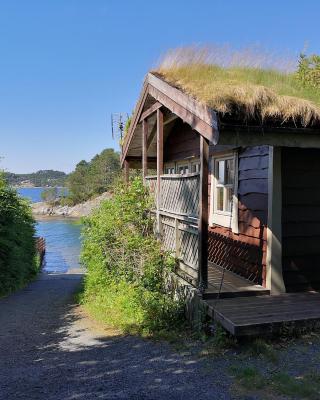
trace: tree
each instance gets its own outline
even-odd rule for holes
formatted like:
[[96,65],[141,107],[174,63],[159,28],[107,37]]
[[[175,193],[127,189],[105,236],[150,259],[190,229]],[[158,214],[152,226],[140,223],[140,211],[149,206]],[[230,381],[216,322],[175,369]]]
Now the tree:
[[68,197],[74,203],[82,202],[94,196],[109,190],[115,178],[119,175],[120,169],[120,163],[119,154],[112,149],[109,148],[102,151],[101,153],[94,156],[90,162],[82,161],[78,163],[74,172],[70,174],[67,180],[67,187],[69,192]]
[[42,200],[50,204],[53,204],[58,197],[58,191],[57,187],[53,187],[45,190],[41,193],[41,196]]

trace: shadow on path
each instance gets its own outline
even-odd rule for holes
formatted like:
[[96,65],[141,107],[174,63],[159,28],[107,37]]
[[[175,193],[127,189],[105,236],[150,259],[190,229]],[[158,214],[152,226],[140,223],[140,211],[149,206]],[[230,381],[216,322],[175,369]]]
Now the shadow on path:
[[203,361],[196,357],[178,355],[165,343],[158,343],[131,336],[109,335],[104,331],[89,327],[88,321],[73,302],[73,294],[81,280],[82,274],[43,274],[25,289],[0,301],[0,400],[27,399],[61,400],[82,399],[209,399],[232,399],[228,391],[229,381],[222,371],[224,360],[211,360],[209,370]]

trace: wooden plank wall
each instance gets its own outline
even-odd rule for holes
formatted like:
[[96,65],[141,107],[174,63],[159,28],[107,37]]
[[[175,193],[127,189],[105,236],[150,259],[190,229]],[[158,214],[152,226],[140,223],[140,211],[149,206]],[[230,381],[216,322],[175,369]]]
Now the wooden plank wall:
[[209,227],[209,260],[218,264],[226,267],[230,270],[243,276],[257,283],[265,286],[266,274],[267,226],[268,204],[268,170],[269,146],[260,146],[258,147],[250,147],[239,150],[239,180],[238,189],[239,211],[238,215],[239,227],[239,234],[233,234],[230,229],[216,225]]
[[320,149],[282,148],[282,170],[283,224],[283,244],[283,274],[286,290],[290,292],[308,290],[320,290]]
[[[265,285],[266,273],[266,252],[268,201],[268,168],[269,146],[257,146],[239,149],[239,183],[238,187],[239,197],[239,234],[234,234],[227,228],[216,225],[209,227],[209,260],[220,265],[228,266],[228,269],[245,277],[257,283]],[[199,157],[200,142],[198,133],[192,130],[190,126],[179,121],[172,130],[166,140],[164,147],[164,158],[166,162],[177,161],[191,157]],[[217,153],[230,149],[230,146],[210,146],[210,157]],[[209,204],[211,191],[211,164],[210,162],[209,179]],[[228,254],[228,261],[224,260]]]
[[189,125],[184,123],[180,120],[178,120],[169,135],[165,142],[164,149],[164,158],[165,162],[176,161],[181,160],[192,157],[200,157],[200,138],[199,134],[194,131]]

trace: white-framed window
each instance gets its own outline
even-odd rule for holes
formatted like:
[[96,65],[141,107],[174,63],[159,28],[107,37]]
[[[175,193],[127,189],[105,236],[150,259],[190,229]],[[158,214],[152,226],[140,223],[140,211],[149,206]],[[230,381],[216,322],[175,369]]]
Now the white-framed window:
[[237,197],[238,179],[238,158],[236,152],[226,154],[212,157],[212,169],[211,200],[210,221],[211,225],[215,224],[230,228],[231,228],[233,232],[238,233],[238,201]]
[[186,174],[188,174],[190,171],[190,166],[189,162],[180,162],[178,163],[177,164],[177,173],[181,175]]
[[174,163],[172,164],[165,164],[165,166],[164,170],[165,174],[173,174],[177,173],[175,171],[175,165]]
[[192,161],[187,160],[179,161],[175,162],[165,163],[164,168],[164,173],[167,174],[183,174],[181,175],[192,173],[200,173],[200,163],[199,159],[192,159]]
[[192,161],[190,164],[190,172],[193,173],[199,173],[200,171],[200,162],[199,160],[197,161]]

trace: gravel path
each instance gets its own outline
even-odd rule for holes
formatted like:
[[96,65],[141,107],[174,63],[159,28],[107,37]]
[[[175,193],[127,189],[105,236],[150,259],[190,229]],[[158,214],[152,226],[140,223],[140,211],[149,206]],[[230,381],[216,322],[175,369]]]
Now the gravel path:
[[96,399],[197,399],[201,400],[233,399],[229,392],[229,379],[223,373],[225,360],[221,359],[201,360],[195,356],[177,354],[169,345],[129,336],[125,337],[101,329],[91,323],[74,303],[73,294],[80,282],[82,275],[77,271],[64,274],[43,274],[25,289],[0,301],[0,400],[22,399],[26,400],[41,399],[47,400]]

